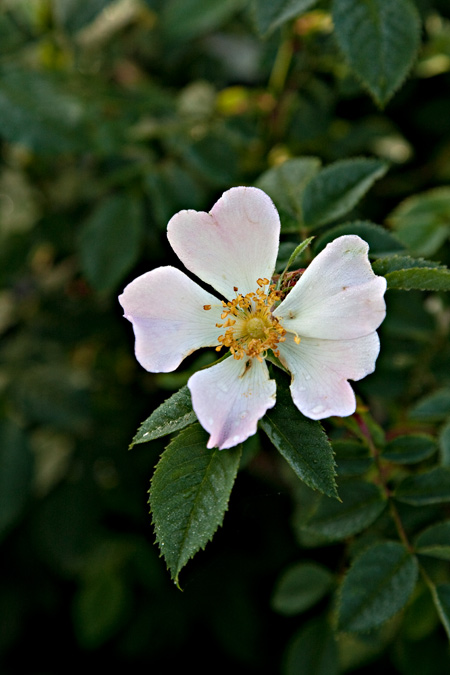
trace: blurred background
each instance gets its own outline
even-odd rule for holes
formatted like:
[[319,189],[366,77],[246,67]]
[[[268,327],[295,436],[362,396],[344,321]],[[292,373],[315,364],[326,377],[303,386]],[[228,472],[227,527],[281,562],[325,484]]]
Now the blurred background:
[[[379,110],[346,67],[335,43],[328,2],[318,2],[312,10],[274,31],[265,31],[254,1],[228,0],[3,0],[0,5],[0,525],[2,572],[0,576],[0,661],[2,674],[60,675],[86,668],[144,668],[156,674],[189,665],[201,673],[272,674],[280,672],[290,640],[304,619],[279,615],[271,602],[274,585],[283,568],[301,557],[292,522],[292,489],[272,465],[271,454],[256,437],[234,488],[223,528],[181,575],[182,593],[171,581],[155,544],[147,502],[150,476],[167,440],[127,448],[139,424],[212,355],[191,356],[175,374],[148,374],[134,361],[132,327],[124,320],[116,297],[133,277],[161,264],[178,264],[166,241],[165,226],[175,211],[187,208],[209,210],[221,193],[233,185],[253,185],[263,172],[291,157],[317,156],[325,163],[361,154],[389,160],[391,169],[364,200],[356,216],[384,224],[395,206],[411,194],[445,186],[450,180],[450,8],[448,0],[416,0],[423,22],[423,49],[409,79],[384,110]],[[415,291],[405,301],[391,294],[394,317],[383,327],[385,343],[396,341],[395,355],[381,363],[371,385],[390,404],[404,395],[404,386],[433,321]],[[409,654],[399,652],[357,667],[357,673],[409,672]],[[429,207],[448,229],[422,255],[448,254],[449,196]],[[317,560],[327,561],[327,547],[317,552]]]

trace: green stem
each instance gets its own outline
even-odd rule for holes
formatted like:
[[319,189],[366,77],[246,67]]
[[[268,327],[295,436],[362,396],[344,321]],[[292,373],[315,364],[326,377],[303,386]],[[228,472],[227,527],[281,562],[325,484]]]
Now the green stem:
[[289,24],[283,28],[283,38],[280,44],[271,73],[268,84],[268,91],[277,99],[284,89],[288,72],[291,64],[293,53],[293,43],[291,37]]
[[[353,419],[350,423],[346,422],[347,428],[350,429],[367,444],[373,457],[378,471],[379,481],[383,489],[389,503],[390,513],[395,525],[400,540],[408,551],[412,554],[415,554],[415,550],[409,539],[387,482],[387,473],[382,461],[379,451],[370,432],[369,428],[365,424],[363,428]],[[424,566],[419,562],[419,570],[422,577],[432,596],[433,602],[441,622],[450,640],[450,623],[440,601],[435,583],[433,582]]]
[[392,498],[392,494],[387,482],[387,474],[386,469],[381,459],[379,450],[374,440],[368,425],[364,425],[363,429],[356,420],[352,420],[352,424],[347,426],[355,433],[366,443],[373,458],[377,469],[379,482],[384,492],[389,505],[390,514],[396,528],[400,540],[411,554],[414,550],[414,548],[409,540],[396,505]]

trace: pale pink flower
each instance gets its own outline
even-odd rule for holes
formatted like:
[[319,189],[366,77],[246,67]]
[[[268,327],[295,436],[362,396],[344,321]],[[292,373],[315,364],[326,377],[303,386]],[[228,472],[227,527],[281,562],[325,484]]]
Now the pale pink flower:
[[132,322],[136,338],[135,351],[138,362],[150,372],[172,372],[192,352],[203,347],[230,348],[231,355],[213,366],[196,372],[188,381],[194,410],[201,424],[210,434],[208,447],[229,448],[243,441],[256,432],[258,420],[275,404],[276,384],[269,376],[265,357],[271,350],[291,374],[291,392],[294,403],[305,416],[315,420],[333,416],[348,416],[356,410],[355,396],[348,380],[359,380],[373,371],[379,351],[379,341],[376,330],[385,317],[384,295],[387,280],[374,274],[368,259],[368,244],[356,235],[341,236],[333,241],[312,261],[283,301],[270,283],[274,271],[279,242],[280,222],[276,209],[269,197],[256,187],[236,187],[225,192],[209,213],[184,210],[173,216],[168,225],[168,239],[173,249],[187,269],[223,296],[224,302],[202,288],[182,272],[171,266],[159,267],[130,282],[119,299],[126,318]]

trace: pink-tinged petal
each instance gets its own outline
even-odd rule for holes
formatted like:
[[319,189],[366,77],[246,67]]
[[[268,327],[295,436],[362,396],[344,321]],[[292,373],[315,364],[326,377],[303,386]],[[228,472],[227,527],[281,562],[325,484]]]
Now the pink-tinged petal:
[[332,416],[348,416],[356,410],[355,394],[347,380],[359,380],[374,371],[376,358],[379,352],[379,341],[377,333],[374,332],[366,336],[349,340],[325,340],[309,338],[302,338],[300,344],[296,344],[291,333],[286,336],[286,341],[279,345],[280,359],[292,374],[291,392],[295,404],[305,416],[317,420]]
[[[133,325],[136,340],[135,345],[135,352],[138,362],[149,372],[170,372],[177,368],[181,361],[192,352],[202,347],[219,345],[217,338],[221,331],[215,324],[220,321],[220,315],[223,310],[221,302],[211,294],[205,291],[182,272],[172,267],[168,266],[158,268],[140,276],[129,284],[119,298],[125,316]],[[205,307],[212,306],[208,311]]]
[[231,448],[256,433],[258,420],[264,415],[267,410],[275,405],[276,385],[274,381],[270,380],[266,364],[254,358],[237,360],[232,357],[228,358],[209,368],[197,372],[189,379],[188,384],[192,397],[193,408],[201,424],[211,435],[207,445],[208,448],[219,447],[219,449]]
[[368,244],[356,235],[345,235],[334,240],[314,259],[285,299],[273,313],[280,318],[284,328],[305,337],[336,340],[352,339],[372,333],[383,321],[386,311],[383,297],[386,289],[386,279],[374,274],[368,259]]
[[235,298],[234,286],[238,288],[240,293],[244,295],[257,289],[257,279],[262,278],[270,279],[274,270],[278,250],[280,226],[278,213],[271,199],[261,190],[251,187],[236,187],[225,192],[209,213],[185,210],[174,215],[168,225],[168,238],[172,248],[186,267],[201,279],[229,299]]

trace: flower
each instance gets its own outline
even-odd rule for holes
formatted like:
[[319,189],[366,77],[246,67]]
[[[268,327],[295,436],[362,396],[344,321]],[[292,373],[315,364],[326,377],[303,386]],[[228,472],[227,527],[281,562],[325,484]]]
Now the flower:
[[168,239],[173,249],[187,269],[223,296],[224,301],[202,288],[181,271],[171,266],[159,267],[142,275],[130,283],[119,298],[126,318],[132,322],[135,335],[135,354],[140,364],[150,372],[172,372],[192,352],[203,347],[215,347],[218,352],[228,347],[231,356],[192,375],[188,382],[194,410],[201,424],[210,434],[208,448],[229,448],[243,441],[256,432],[258,420],[275,404],[276,384],[270,378],[265,359],[270,350],[291,374],[291,393],[295,405],[306,417],[316,420],[332,416],[348,416],[356,410],[355,396],[348,380],[359,380],[373,371],[379,351],[379,341],[376,330],[385,317],[384,295],[387,280],[374,274],[368,259],[368,244],[356,235],[345,235],[334,240],[313,260],[284,299],[271,282],[279,246],[280,220],[274,204],[263,191],[252,187],[236,187],[225,192],[209,213],[184,210],[174,215],[168,225]]

